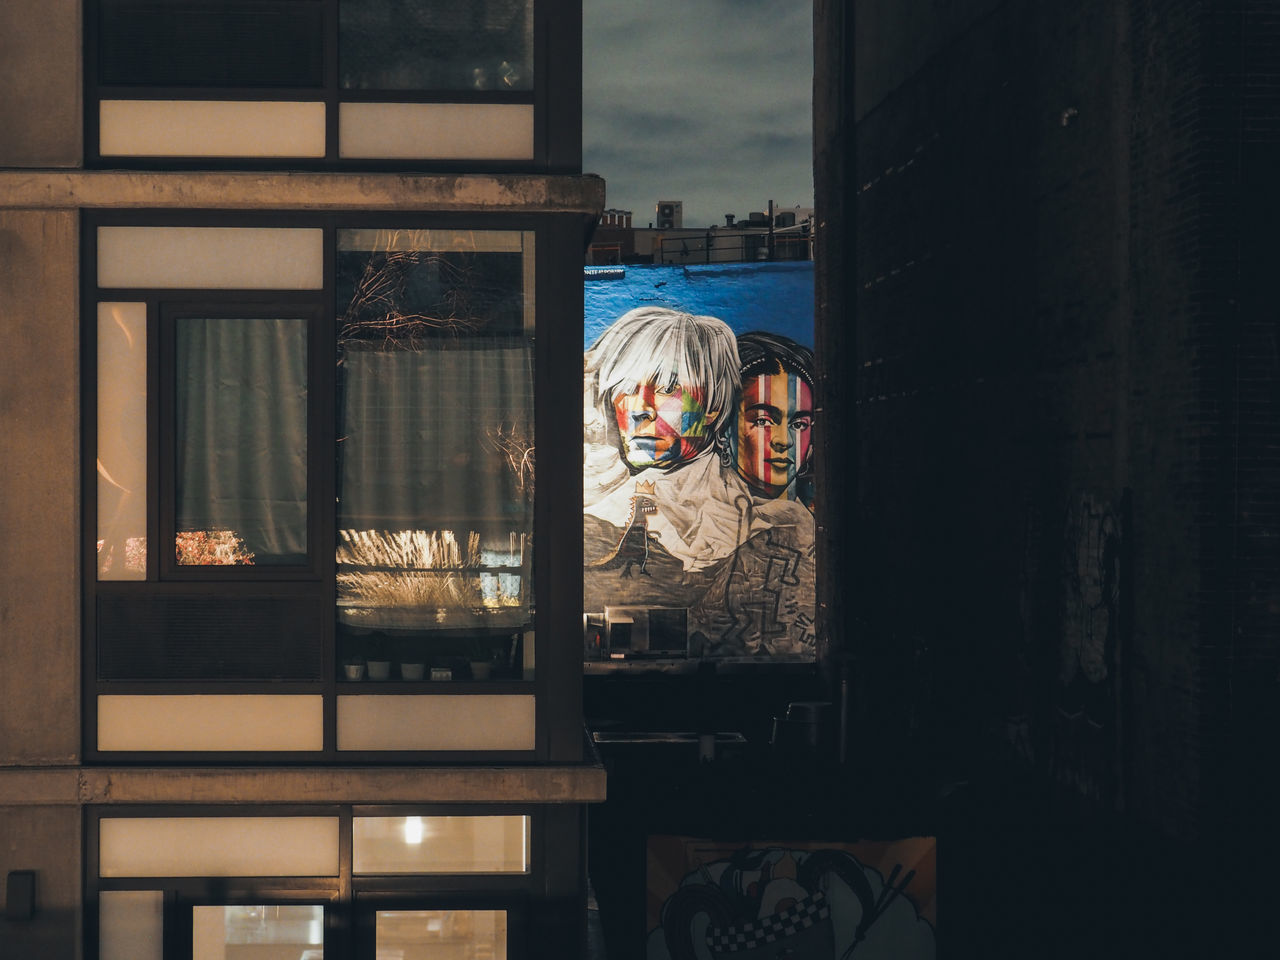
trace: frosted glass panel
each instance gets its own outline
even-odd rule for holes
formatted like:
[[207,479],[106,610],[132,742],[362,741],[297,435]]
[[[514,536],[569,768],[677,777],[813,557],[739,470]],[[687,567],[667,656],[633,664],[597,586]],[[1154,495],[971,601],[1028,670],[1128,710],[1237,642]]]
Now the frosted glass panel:
[[421,911],[376,911],[376,953],[379,958],[449,958],[453,960],[505,960],[507,953],[507,917],[505,911],[465,910],[446,911],[425,910]]
[[114,695],[98,697],[98,749],[105,751],[317,751],[323,749],[323,698],[319,695],[282,695],[231,694],[225,695]]
[[535,745],[535,700],[533,696],[470,695],[409,696],[339,696],[338,701],[338,750],[533,750]]
[[105,818],[100,821],[99,876],[106,878],[139,877],[206,877],[337,876],[339,819],[333,817],[197,817],[193,818]]
[[344,158],[429,159],[491,159],[520,160],[533,158],[533,105],[515,104],[380,103],[344,103],[339,105],[339,155]]
[[103,100],[100,104],[100,128],[99,151],[102,156],[169,157],[263,157],[322,158],[325,154],[325,104],[317,102]]
[[163,960],[163,892],[158,890],[137,891],[103,891],[99,892],[98,911],[99,947],[98,960]]
[[321,960],[323,947],[324,909],[319,905],[238,905],[234,906],[194,906],[192,915],[193,943],[193,960],[300,960]]
[[147,348],[146,305],[142,303],[101,303],[97,304],[97,567],[99,580],[144,580],[146,575],[147,527]]
[[183,288],[320,289],[323,278],[323,235],[321,229],[213,227],[98,227],[98,284],[103,287]]
[[521,815],[498,816],[355,817],[353,825],[354,872],[358,874],[528,873],[530,817]]

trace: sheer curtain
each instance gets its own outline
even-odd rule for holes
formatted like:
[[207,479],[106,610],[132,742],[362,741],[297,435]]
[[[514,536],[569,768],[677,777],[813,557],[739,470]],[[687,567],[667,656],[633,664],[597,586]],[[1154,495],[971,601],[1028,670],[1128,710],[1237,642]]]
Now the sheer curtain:
[[340,417],[339,560],[339,600],[363,606],[358,624],[384,626],[495,625],[524,623],[527,605],[519,573],[532,529],[533,441],[533,345],[523,337],[442,337],[410,349],[373,342],[351,341],[344,346]]
[[181,318],[176,321],[176,519],[180,564],[293,564],[305,562],[307,551],[307,321],[299,318]]

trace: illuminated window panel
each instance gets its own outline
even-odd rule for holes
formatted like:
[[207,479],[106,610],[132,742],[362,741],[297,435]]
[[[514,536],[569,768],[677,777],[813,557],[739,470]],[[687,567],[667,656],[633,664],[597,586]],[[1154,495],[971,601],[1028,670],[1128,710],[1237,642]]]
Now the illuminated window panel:
[[535,746],[535,698],[531,696],[470,695],[448,696],[338,696],[337,713],[338,749],[342,751],[532,751]]
[[455,960],[507,960],[507,916],[505,911],[483,910],[398,910],[375,912],[376,952],[378,957],[427,958],[451,958]]
[[318,695],[286,695],[231,694],[225,695],[104,695],[98,697],[98,748],[104,751],[133,752],[166,751],[218,752],[223,751],[320,751],[323,747],[323,698]]
[[448,816],[356,817],[353,824],[354,872],[358,874],[422,874],[525,873],[529,872],[530,818],[526,815]]
[[98,960],[163,960],[163,892],[158,890],[100,891],[98,895]]
[[526,104],[393,103],[349,102],[339,105],[339,157],[355,159],[487,160],[527,160],[533,158],[534,107]]
[[194,227],[144,227],[106,226],[98,228],[97,280],[100,287],[177,289],[181,288],[315,290],[323,284],[323,230],[316,228]]
[[192,960],[300,960],[321,960],[324,940],[324,908],[320,905],[295,905],[278,905],[194,906],[192,912]]
[[110,100],[99,102],[99,153],[104,157],[321,158],[325,156],[326,104],[309,101]]
[[101,303],[97,304],[97,573],[99,581],[144,580],[146,575],[147,536],[147,321],[145,303]]
[[339,820],[335,817],[193,817],[189,818],[104,818],[100,821],[99,876],[104,878],[187,877],[335,877],[339,871]]

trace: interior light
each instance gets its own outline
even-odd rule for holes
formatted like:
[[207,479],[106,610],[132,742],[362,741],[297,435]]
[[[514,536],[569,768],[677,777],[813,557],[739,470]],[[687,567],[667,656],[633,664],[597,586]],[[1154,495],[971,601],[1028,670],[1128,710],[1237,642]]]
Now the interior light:
[[404,834],[404,840],[406,844],[413,845],[419,845],[423,842],[424,831],[422,818],[417,816],[405,817]]

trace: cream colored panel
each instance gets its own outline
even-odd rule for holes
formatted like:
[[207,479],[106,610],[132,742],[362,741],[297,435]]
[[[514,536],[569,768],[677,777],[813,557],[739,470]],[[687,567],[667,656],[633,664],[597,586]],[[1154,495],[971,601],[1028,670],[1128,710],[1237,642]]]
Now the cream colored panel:
[[142,580],[146,578],[147,482],[147,352],[146,305],[142,303],[98,303],[97,308],[97,568],[99,580]]
[[342,103],[339,107],[339,155],[344,158],[425,159],[479,159],[524,160],[533,158],[533,105],[520,104],[377,103]]
[[338,750],[533,750],[535,745],[535,698],[531,696],[465,695],[383,696],[339,696],[337,710]]
[[98,960],[163,960],[163,892],[158,890],[135,891],[101,891],[98,895],[98,925],[99,935]]
[[322,697],[318,695],[107,695],[98,697],[98,750],[107,751],[317,751],[323,748]]
[[177,227],[98,227],[98,284],[103,287],[181,288],[320,289],[323,281],[323,234],[321,229],[299,228]]
[[523,815],[484,816],[355,817],[353,821],[353,869],[356,874],[528,873],[530,817]]
[[337,876],[339,861],[339,822],[337,817],[225,817],[145,818],[105,818],[100,821],[99,876],[105,878],[145,877],[312,876]]
[[377,910],[375,916],[375,951],[378,958],[443,958],[448,957],[485,958],[489,960],[507,960],[507,911],[473,910],[449,910],[391,911]]
[[325,154],[325,104],[317,102],[106,100],[100,102],[99,152],[102,156],[323,158]]

